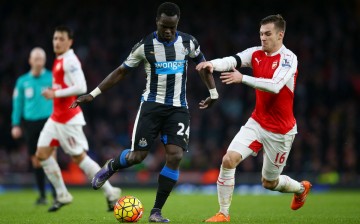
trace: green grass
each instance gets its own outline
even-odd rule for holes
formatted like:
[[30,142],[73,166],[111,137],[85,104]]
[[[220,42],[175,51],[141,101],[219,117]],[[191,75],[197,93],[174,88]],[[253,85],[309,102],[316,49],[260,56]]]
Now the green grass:
[[[337,191],[339,192],[317,193],[313,193],[309,195],[306,205],[301,209],[297,211],[292,211],[289,207],[291,198],[291,194],[272,195],[234,195],[231,210],[231,223],[257,223],[261,224],[280,223],[299,223],[303,224],[314,223],[319,224],[344,223],[348,224],[355,223],[360,223],[360,191]],[[8,191],[0,195],[0,223],[35,223],[39,224],[46,223],[72,223],[76,224],[85,223],[117,223],[112,212],[106,212],[106,203],[101,191],[94,191],[90,189],[69,189],[74,196],[74,200],[72,204],[64,207],[59,211],[55,213],[47,213],[47,206],[34,206],[36,194],[34,190]],[[171,219],[171,223],[201,223],[202,220],[214,214],[218,209],[217,196],[200,194],[184,195],[173,193],[169,199],[163,210],[163,215]],[[155,190],[123,189],[123,195],[133,195],[139,198],[142,202],[145,208],[144,216],[138,223],[147,223],[147,219],[155,197]]]

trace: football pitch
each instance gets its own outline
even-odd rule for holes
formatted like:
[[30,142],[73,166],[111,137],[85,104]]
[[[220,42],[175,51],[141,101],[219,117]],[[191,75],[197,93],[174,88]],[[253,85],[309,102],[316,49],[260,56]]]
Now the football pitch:
[[[294,224],[299,223],[303,224],[313,223],[319,224],[344,223],[348,224],[355,223],[360,223],[360,191],[337,191],[320,193],[312,192],[308,197],[307,202],[304,207],[297,211],[292,211],[289,207],[292,195],[291,194],[269,195],[234,195],[231,210],[231,223],[249,223],[270,224],[289,223]],[[106,212],[106,203],[101,191],[96,191],[90,189],[69,188],[70,191],[74,197],[73,203],[64,207],[55,213],[47,213],[48,206],[35,206],[36,192],[31,189],[27,190],[7,191],[0,194],[0,223],[12,224],[21,223],[37,223],[35,224],[50,223],[71,223],[75,224],[86,223],[118,223],[112,212]],[[214,214],[218,211],[217,195],[213,194],[211,195],[199,194],[181,194],[173,192],[163,210],[163,215],[171,220],[171,223],[200,223],[206,218]],[[147,223],[147,219],[154,202],[155,193],[155,189],[123,189],[123,195],[132,195],[138,197],[143,204],[145,209],[143,217],[137,223]]]

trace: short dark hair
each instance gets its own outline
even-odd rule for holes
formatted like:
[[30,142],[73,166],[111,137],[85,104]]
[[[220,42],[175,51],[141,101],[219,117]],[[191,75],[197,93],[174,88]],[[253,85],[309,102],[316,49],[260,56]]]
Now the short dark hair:
[[277,29],[285,32],[286,28],[286,22],[283,17],[279,14],[275,15],[270,15],[262,19],[260,23],[260,26],[263,25],[270,23],[274,23],[275,28],[277,28]]
[[157,12],[157,18],[161,17],[162,12],[163,13],[168,16],[172,16],[177,15],[179,19],[180,17],[180,8],[175,3],[169,2],[164,2],[158,7]]
[[59,25],[61,26],[57,26],[55,29],[55,32],[66,32],[68,35],[69,39],[73,39],[74,38],[74,34],[72,29],[70,27],[63,25]]

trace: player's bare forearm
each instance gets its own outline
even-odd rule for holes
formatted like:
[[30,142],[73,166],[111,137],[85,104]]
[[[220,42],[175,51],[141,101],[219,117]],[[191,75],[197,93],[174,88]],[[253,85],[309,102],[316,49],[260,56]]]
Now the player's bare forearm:
[[203,70],[199,70],[199,74],[202,80],[205,84],[209,90],[212,89],[216,88],[214,79],[212,73],[207,69],[201,69]]
[[120,81],[124,78],[127,72],[126,68],[122,65],[121,65],[109,74],[98,86],[102,93],[103,92],[111,88]]
[[[109,89],[117,83],[124,78],[127,72],[124,66],[122,65],[116,69],[109,74],[99,85],[93,92],[78,97],[70,106],[70,108],[75,108],[81,104],[83,103],[92,102],[96,95],[97,95]],[[94,92],[98,92],[95,95]]]

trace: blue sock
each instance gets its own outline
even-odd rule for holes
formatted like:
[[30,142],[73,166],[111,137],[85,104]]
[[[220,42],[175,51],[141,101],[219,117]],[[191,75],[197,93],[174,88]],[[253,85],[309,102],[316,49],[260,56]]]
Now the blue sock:
[[132,165],[129,165],[126,159],[126,156],[129,152],[130,154],[130,149],[126,149],[124,150],[123,150],[119,156],[115,158],[113,163],[111,165],[113,166],[111,166],[113,170],[117,170],[129,167],[130,166]]

